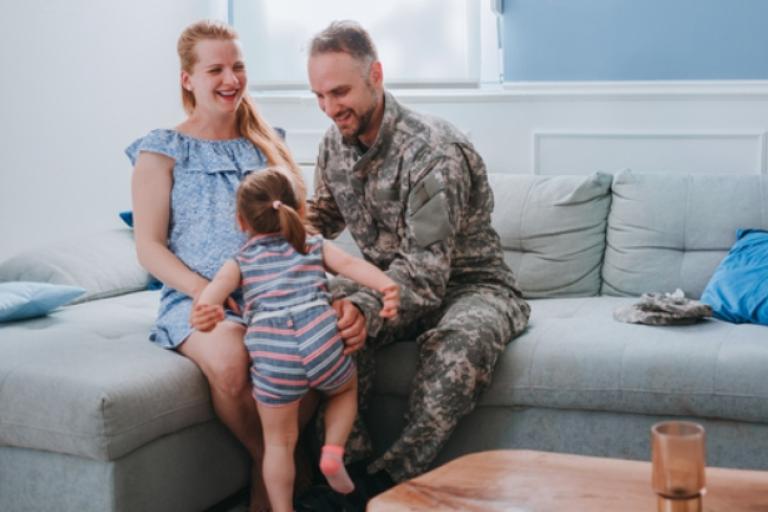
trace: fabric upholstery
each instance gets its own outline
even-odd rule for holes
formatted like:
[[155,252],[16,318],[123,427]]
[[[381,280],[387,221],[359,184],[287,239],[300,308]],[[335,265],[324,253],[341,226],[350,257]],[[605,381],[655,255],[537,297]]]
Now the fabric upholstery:
[[38,249],[26,251],[0,263],[0,282],[13,281],[29,281],[83,287],[87,292],[73,302],[77,303],[124,294],[145,289],[149,281],[149,275],[139,264],[136,257],[132,233],[131,229],[107,230],[106,231],[44,246]]
[[[686,415],[768,423],[768,380],[764,378],[764,369],[768,367],[767,331],[764,326],[748,325],[738,326],[716,320],[709,320],[690,326],[648,326],[616,322],[612,317],[612,310],[637,300],[628,298],[595,297],[588,298],[531,300],[532,313],[528,330],[512,342],[498,363],[492,384],[481,399],[481,405],[503,407],[536,407],[660,415]],[[403,342],[381,349],[375,387],[382,394],[407,396],[415,369],[416,345],[411,342]]]
[[[507,407],[480,405],[472,414],[462,419],[453,435],[432,465],[434,467],[467,453],[503,448],[526,449],[648,461],[650,457],[650,429],[653,424],[663,420],[677,419],[694,421],[703,425],[707,433],[706,446],[708,466],[765,470],[768,466],[768,425],[760,423],[736,423],[726,420],[688,416],[643,415],[600,411],[530,407]],[[403,425],[402,417],[406,407],[405,397],[382,395],[372,410],[368,421],[375,446],[389,446],[396,438]]]
[[51,510],[85,512],[134,512],[198,511],[207,509],[247,484],[251,461],[245,451],[219,421],[209,421],[159,438],[114,461],[100,461],[69,455],[25,448],[0,446],[0,510],[11,512]]
[[646,292],[671,292],[680,287],[688,297],[699,298],[715,269],[734,242],[737,228],[768,228],[768,175],[704,175],[640,174],[624,171],[615,176],[612,188],[613,198],[608,223],[607,244],[602,272],[603,282],[602,293],[610,295],[639,295]]
[[59,452],[100,460],[116,459],[152,440],[185,427],[211,420],[214,416],[206,382],[197,366],[187,358],[155,346],[148,341],[147,336],[157,308],[159,292],[145,291],[64,308],[54,316],[9,324],[0,332],[0,444]]
[[605,227],[611,198],[610,193],[611,175],[598,173],[590,176],[543,176],[492,174],[488,178],[494,193],[495,207],[491,221],[501,238],[505,259],[514,272],[523,294],[529,298],[584,296],[598,295],[600,289],[600,267],[605,246]]
[[[709,320],[690,326],[660,327],[615,322],[611,315],[617,307],[633,303],[638,298],[617,296],[681,289],[696,298],[742,227],[766,228],[768,187],[765,176],[691,176],[618,174],[611,194],[611,176],[489,176],[497,204],[492,219],[501,237],[506,257],[532,305],[529,329],[508,346],[476,411],[462,420],[436,464],[463,453],[492,448],[526,448],[648,460],[649,425],[661,419],[691,419],[706,425],[709,464],[768,470],[768,352],[766,327]],[[245,452],[214,416],[206,380],[190,360],[150,344],[147,337],[158,307],[159,292],[144,291],[149,276],[137,265],[131,233],[126,229],[20,256],[0,264],[0,281],[25,279],[81,286],[88,290],[87,299],[105,298],[63,308],[52,315],[0,327],[0,510],[202,510],[246,484],[249,462]],[[416,343],[404,340],[381,350],[368,416],[376,448],[386,447],[398,435],[417,362]]]

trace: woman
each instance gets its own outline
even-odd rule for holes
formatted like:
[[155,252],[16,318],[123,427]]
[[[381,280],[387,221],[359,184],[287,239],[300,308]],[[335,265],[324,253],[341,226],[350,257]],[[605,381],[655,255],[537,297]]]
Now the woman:
[[[178,49],[181,65],[181,90],[183,104],[188,117],[174,129],[159,129],[134,142],[126,151],[134,164],[132,187],[135,237],[139,261],[152,274],[164,283],[157,322],[150,335],[150,340],[163,347],[176,350],[196,363],[209,381],[214,409],[221,420],[247,448],[254,460],[250,510],[269,508],[259,468],[263,452],[262,433],[248,379],[249,357],[244,346],[244,327],[235,299],[228,299],[227,318],[208,333],[196,331],[189,324],[190,311],[194,300],[225,260],[233,256],[246,240],[235,224],[235,192],[242,178],[269,165],[279,165],[291,171],[303,203],[305,188],[297,167],[281,138],[260,116],[247,92],[247,75],[237,35],[231,27],[219,22],[201,21],[186,28],[179,38]],[[350,323],[344,317],[338,321],[342,336],[346,338]],[[359,337],[359,326],[353,326],[353,332]]]

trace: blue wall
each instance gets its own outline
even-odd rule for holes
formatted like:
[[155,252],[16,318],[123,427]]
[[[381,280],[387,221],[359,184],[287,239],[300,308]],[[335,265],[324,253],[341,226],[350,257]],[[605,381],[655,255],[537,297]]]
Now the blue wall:
[[505,79],[509,81],[611,80],[667,80],[768,79],[768,0],[504,0],[503,26]]

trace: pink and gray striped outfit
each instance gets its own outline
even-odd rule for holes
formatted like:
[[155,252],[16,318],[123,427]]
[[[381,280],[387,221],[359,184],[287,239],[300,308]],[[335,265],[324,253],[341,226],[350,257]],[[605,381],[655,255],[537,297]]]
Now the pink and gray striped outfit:
[[282,405],[297,401],[311,388],[330,391],[346,383],[352,375],[353,365],[351,358],[342,354],[344,345],[336,327],[336,314],[329,304],[326,276],[322,258],[322,238],[318,236],[307,237],[308,254],[304,255],[296,251],[279,233],[253,236],[240,250],[235,258],[241,270],[243,296],[245,304],[243,315],[248,325],[245,342],[251,358],[251,373],[254,397],[263,404]]

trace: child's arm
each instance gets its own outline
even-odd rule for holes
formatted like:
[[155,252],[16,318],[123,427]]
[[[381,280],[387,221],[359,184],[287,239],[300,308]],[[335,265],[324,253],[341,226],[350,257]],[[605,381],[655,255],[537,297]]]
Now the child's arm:
[[207,332],[213,329],[225,316],[223,304],[232,293],[240,286],[241,276],[239,266],[234,260],[228,260],[196,298],[190,317],[190,324],[199,331]]
[[328,241],[323,241],[323,258],[326,268],[332,272],[350,278],[358,283],[378,291],[383,294],[383,307],[379,316],[386,318],[393,318],[397,316],[400,303],[399,291],[400,287],[393,280],[377,267],[366,261],[348,254]]

